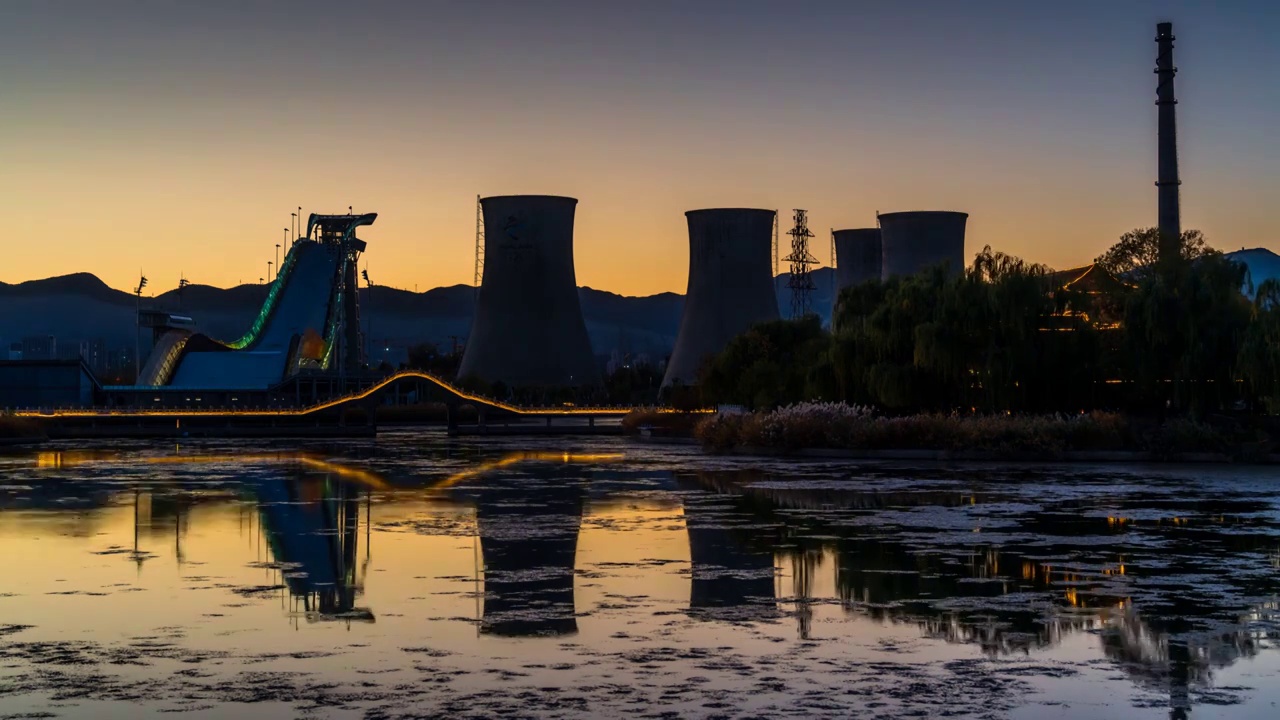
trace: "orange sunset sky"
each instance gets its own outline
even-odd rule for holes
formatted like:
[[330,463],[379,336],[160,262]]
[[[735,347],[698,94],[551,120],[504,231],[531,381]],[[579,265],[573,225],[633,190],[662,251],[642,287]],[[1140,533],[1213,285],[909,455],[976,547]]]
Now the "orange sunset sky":
[[0,9],[0,204],[8,238],[0,281],[11,282],[90,270],[117,289],[133,286],[140,266],[157,294],[176,285],[180,272],[193,282],[223,286],[259,281],[296,205],[308,212],[378,211],[365,258],[375,283],[417,289],[472,282],[476,195],[531,193],[577,196],[576,262],[578,283],[630,295],[685,290],[688,253],[683,211],[700,207],[739,206],[808,210],[818,258],[829,261],[827,229],[873,225],[875,211],[940,209],[970,212],[967,254],[987,245],[1060,268],[1087,263],[1126,230],[1155,224],[1154,22],[1176,21],[1184,228],[1200,228],[1217,248],[1277,247],[1273,219],[1280,192],[1280,103],[1273,76],[1280,52],[1267,30],[1279,11],[1271,3],[1079,2],[1049,10],[1047,4],[991,0],[969,3],[756,2],[336,3],[51,3],[17,0]]

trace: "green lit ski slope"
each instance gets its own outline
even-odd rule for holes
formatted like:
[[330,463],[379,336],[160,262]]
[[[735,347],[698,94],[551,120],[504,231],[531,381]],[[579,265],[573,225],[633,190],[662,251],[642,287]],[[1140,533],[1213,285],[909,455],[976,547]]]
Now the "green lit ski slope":
[[207,338],[196,341],[195,337],[172,340],[156,350],[162,353],[149,376],[146,372],[140,380],[144,384],[210,389],[267,387],[281,380],[286,373],[297,340],[310,329],[328,342],[335,335],[330,325],[332,301],[341,258],[335,249],[310,240],[298,240],[287,254],[278,276],[269,287],[266,299],[247,332],[235,341],[224,343]]

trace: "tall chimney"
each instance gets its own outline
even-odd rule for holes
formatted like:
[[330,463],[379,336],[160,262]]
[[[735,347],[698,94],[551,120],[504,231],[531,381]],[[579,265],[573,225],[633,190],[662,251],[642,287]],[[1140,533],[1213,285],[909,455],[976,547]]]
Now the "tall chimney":
[[1160,234],[1159,259],[1162,265],[1177,258],[1179,254],[1181,233],[1180,214],[1178,159],[1176,132],[1176,103],[1174,81],[1177,70],[1173,63],[1174,36],[1171,22],[1157,24],[1158,57],[1155,72],[1158,77],[1157,95],[1158,119],[1158,225]]

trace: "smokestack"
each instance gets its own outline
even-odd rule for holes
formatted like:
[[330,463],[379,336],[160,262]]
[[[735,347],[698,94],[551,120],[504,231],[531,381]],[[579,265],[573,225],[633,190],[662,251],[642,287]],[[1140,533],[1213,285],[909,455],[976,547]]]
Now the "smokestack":
[[1158,77],[1157,95],[1158,119],[1158,225],[1160,235],[1159,259],[1163,263],[1178,257],[1181,237],[1178,160],[1176,130],[1176,103],[1174,80],[1177,70],[1173,63],[1174,36],[1171,23],[1166,22],[1157,24],[1158,57],[1155,72]]

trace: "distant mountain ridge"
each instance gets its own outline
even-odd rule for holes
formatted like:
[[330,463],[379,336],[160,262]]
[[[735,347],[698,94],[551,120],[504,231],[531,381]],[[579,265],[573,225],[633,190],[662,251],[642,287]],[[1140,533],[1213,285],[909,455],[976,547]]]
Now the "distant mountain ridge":
[[[133,347],[137,298],[128,292],[111,288],[93,274],[84,272],[13,284],[0,283],[0,340],[6,344],[33,335],[54,335],[62,343],[102,338],[112,347]],[[388,287],[360,288],[360,300],[365,330],[375,342],[391,347],[406,347],[426,341],[448,349],[455,340],[462,345],[470,332],[476,289],[465,284],[415,292]],[[685,296],[671,292],[635,297],[580,286],[579,295],[594,351],[601,356],[616,350],[662,359],[669,353],[677,334]],[[183,290],[180,303],[177,289],[141,299],[142,306],[177,312],[194,317],[201,331],[222,340],[241,336],[261,306],[266,293],[264,285],[241,285],[226,289],[193,284]],[[1247,266],[1253,289],[1267,279],[1280,278],[1280,256],[1264,247],[1229,252],[1226,256]],[[826,267],[814,270],[810,308],[829,323],[834,296],[834,271]],[[790,316],[789,274],[775,276],[775,289],[782,318]]]
[[[14,284],[0,283],[0,302],[6,310],[0,317],[0,342],[14,342],[31,335],[54,335],[62,343],[102,337],[114,347],[132,347],[138,298],[129,292],[111,288],[90,272],[73,274]],[[476,291],[471,285],[456,285],[419,292],[380,286],[359,289],[364,330],[378,343],[400,348],[428,341],[446,349],[456,340],[463,344],[470,331]],[[684,295],[670,292],[637,298],[580,286],[579,295],[594,351],[601,356],[616,350],[662,359],[669,353],[679,327]],[[241,285],[226,289],[203,285],[189,285],[179,294],[176,288],[141,300],[141,306],[193,316],[201,331],[220,339],[239,338],[260,309],[268,288],[263,285]],[[814,272],[815,286],[810,307],[826,320],[830,315],[834,274],[827,267]],[[774,278],[782,316],[790,315],[790,297],[787,274]]]

